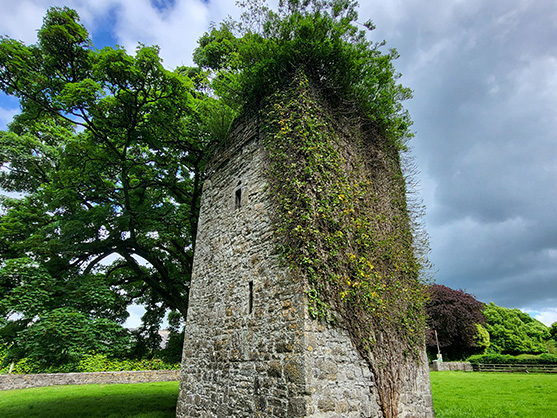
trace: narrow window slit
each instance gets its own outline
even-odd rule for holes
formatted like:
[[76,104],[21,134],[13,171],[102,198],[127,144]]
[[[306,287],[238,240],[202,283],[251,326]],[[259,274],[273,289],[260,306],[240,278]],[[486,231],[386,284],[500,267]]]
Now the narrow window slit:
[[250,281],[249,284],[249,293],[248,310],[249,314],[252,314],[253,310],[253,296],[254,298],[253,291],[253,281]]
[[241,189],[237,189],[235,193],[235,209],[239,209],[241,206]]

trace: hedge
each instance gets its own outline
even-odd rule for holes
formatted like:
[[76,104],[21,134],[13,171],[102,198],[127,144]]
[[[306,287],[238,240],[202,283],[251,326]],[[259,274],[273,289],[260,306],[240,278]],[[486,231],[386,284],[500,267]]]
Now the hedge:
[[538,355],[532,355],[524,354],[516,356],[509,355],[495,354],[474,355],[468,358],[468,361],[473,364],[557,364],[557,355],[546,353]]
[[[120,359],[113,359],[109,358],[105,355],[95,354],[90,354],[82,357],[79,362],[65,364],[57,367],[43,368],[26,358],[19,361],[15,364],[12,373],[17,374],[50,373],[92,372],[115,371],[152,370],[174,370],[180,368],[180,363],[168,363],[160,359],[144,359],[140,360]],[[7,374],[9,370],[9,364],[5,367],[0,367],[0,374]]]

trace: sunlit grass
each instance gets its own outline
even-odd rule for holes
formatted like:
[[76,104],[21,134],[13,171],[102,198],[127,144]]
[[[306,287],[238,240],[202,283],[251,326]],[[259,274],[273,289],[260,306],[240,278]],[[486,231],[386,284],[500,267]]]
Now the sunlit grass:
[[444,372],[430,372],[436,418],[557,418],[557,375],[551,374],[492,373],[466,372]]
[[[108,385],[62,386],[6,391],[0,391],[0,418],[174,418],[178,391],[178,382]],[[431,372],[431,380],[436,418],[557,418],[557,374],[539,374],[456,372]]]
[[0,391],[0,418],[174,418],[178,392],[178,382],[160,382],[155,383],[100,385],[54,386],[50,387],[4,391]]

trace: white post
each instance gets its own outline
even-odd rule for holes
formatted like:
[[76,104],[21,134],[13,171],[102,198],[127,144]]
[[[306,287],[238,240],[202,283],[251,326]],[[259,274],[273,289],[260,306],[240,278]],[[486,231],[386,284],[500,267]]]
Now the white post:
[[438,339],[437,331],[435,329],[434,331],[436,340],[436,344],[438,349],[438,352],[437,357],[438,361],[442,362],[442,356],[440,350]]

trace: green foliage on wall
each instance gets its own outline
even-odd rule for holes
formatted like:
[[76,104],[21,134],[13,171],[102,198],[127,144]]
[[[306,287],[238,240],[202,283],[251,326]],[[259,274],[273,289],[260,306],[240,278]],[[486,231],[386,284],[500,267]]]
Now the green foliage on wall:
[[375,26],[369,21],[362,24],[358,23],[357,3],[349,0],[310,0],[306,1],[280,0],[278,11],[269,10],[261,0],[244,1],[245,12],[240,22],[226,21],[200,38],[199,47],[194,54],[194,61],[202,68],[212,74],[212,86],[219,97],[230,106],[248,111],[258,110],[268,97],[276,91],[289,86],[297,71],[302,70],[324,97],[334,106],[341,105],[347,101],[358,107],[358,111],[367,116],[383,133],[402,146],[405,139],[410,136],[411,121],[401,102],[411,97],[411,90],[397,83],[399,75],[394,68],[393,62],[399,55],[393,48],[383,53],[384,42],[370,42],[366,36]]
[[307,283],[307,294],[310,314],[317,319],[325,320],[348,329],[353,340],[375,374],[385,416],[394,416],[404,367],[413,360],[423,345],[425,320],[423,308],[425,293],[419,277],[420,266],[414,256],[406,206],[404,181],[400,171],[398,151],[389,140],[376,134],[372,125],[366,125],[365,119],[343,117],[338,109],[330,110],[324,100],[319,100],[319,90],[313,88],[301,70],[291,88],[277,93],[270,98],[262,118],[265,145],[270,159],[270,193],[274,198],[279,212],[276,224],[281,237],[281,254],[293,271]]

